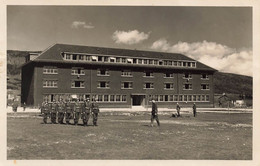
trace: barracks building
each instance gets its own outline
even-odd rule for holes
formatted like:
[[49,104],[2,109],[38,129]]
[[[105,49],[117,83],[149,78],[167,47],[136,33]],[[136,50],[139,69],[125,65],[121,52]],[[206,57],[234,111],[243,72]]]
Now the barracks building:
[[152,98],[157,102],[159,107],[163,107],[174,108],[177,102],[181,105],[190,105],[195,102],[199,107],[213,107],[214,103],[214,82],[213,75],[216,70],[206,65],[181,54],[147,51],[108,48],[84,46],[59,44],[56,44],[37,54],[29,54],[26,58],[26,62],[22,67],[22,78],[21,101],[29,105],[39,106],[43,101],[47,101],[51,102],[63,98],[63,100],[69,99],[73,100],[78,98],[82,101],[87,98],[95,98],[101,107],[107,107],[130,108],[134,106],[150,107]]

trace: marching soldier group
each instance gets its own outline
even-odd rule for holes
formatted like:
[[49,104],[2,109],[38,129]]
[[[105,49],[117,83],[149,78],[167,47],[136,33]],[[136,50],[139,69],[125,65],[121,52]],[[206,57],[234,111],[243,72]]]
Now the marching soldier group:
[[84,127],[85,126],[87,126],[89,118],[90,118],[91,114],[93,118],[93,125],[97,127],[97,121],[99,110],[99,108],[95,100],[92,103],[88,97],[84,102],[83,104],[79,102],[78,98],[74,105],[70,100],[66,100],[65,103],[61,98],[57,103],[55,100],[51,103],[45,102],[44,101],[41,107],[41,112],[43,115],[43,121],[46,125],[48,117],[50,117],[51,121],[52,124],[56,124],[57,118],[59,124],[64,124],[64,118],[66,123],[66,124],[70,124],[70,119],[74,119],[74,125],[78,125],[80,117],[82,119]]

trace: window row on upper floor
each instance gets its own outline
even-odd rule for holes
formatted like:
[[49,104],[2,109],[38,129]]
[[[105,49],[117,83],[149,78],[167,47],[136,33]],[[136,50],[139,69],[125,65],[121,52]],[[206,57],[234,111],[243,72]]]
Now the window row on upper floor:
[[[58,74],[58,69],[57,67],[49,66],[44,66],[43,69],[43,74]],[[71,69],[71,75],[85,75],[85,68],[75,67]],[[110,76],[110,70],[108,69],[97,69],[97,76]],[[121,72],[121,76],[124,77],[133,77],[133,74],[131,70],[122,70]],[[154,78],[154,72],[148,71],[144,71],[143,73],[143,77],[147,77]],[[165,72],[164,74],[163,72],[164,78],[172,78],[174,77],[174,73],[169,72]],[[192,74],[190,73],[183,73],[182,79],[192,79]],[[205,73],[202,73],[201,75],[201,79],[205,80],[209,80],[209,75]]]
[[181,67],[196,68],[196,61],[182,60],[164,60],[148,58],[143,58],[137,57],[139,58],[131,57],[109,56],[107,55],[93,55],[78,53],[72,53],[64,52],[61,54],[64,60],[75,61],[97,62],[114,63],[132,64],[143,65],[153,65],[166,66]]
[[[43,87],[46,88],[58,88],[58,80],[43,80]],[[85,88],[85,81],[81,80],[71,80],[71,88]],[[121,89],[133,89],[134,87],[134,82],[130,81],[121,81]],[[102,89],[110,89],[110,81],[98,81],[97,84],[97,88]],[[174,83],[172,82],[164,82],[163,84],[164,90],[174,90]],[[154,82],[144,82],[143,85],[143,89],[154,89]],[[193,90],[193,87],[191,83],[183,83],[183,90]],[[202,83],[200,87],[201,87],[201,90],[210,90],[210,85],[206,83]],[[140,84],[137,84],[137,86],[140,86]]]

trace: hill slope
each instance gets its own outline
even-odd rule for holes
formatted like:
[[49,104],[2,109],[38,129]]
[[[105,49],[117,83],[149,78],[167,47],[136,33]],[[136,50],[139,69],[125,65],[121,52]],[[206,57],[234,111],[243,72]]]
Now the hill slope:
[[[252,81],[253,83],[252,77],[234,74],[228,73],[217,72],[216,71],[214,80],[215,82],[215,93],[218,94],[226,93],[239,94],[244,94],[248,96],[252,96]],[[7,53],[7,74],[9,78],[8,82],[7,83],[8,89],[20,89],[21,83],[20,85],[21,80],[20,75],[20,70],[19,66],[21,66],[24,62],[25,64],[25,56],[29,54],[32,51],[20,51],[8,50]],[[35,51],[38,52],[40,51]]]

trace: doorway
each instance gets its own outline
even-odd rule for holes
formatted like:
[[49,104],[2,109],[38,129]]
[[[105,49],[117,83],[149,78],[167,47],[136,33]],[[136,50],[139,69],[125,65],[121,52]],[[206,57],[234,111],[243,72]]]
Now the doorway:
[[142,95],[132,95],[132,106],[140,106],[144,105],[144,97],[146,96]]

